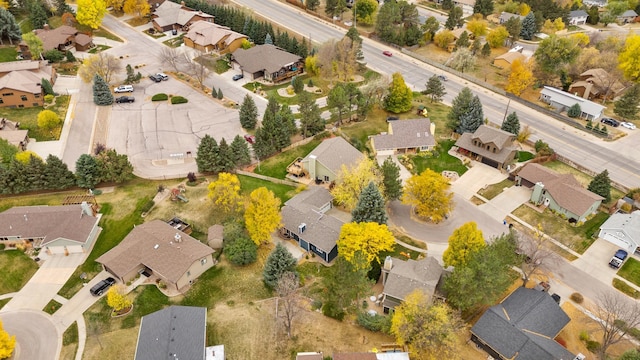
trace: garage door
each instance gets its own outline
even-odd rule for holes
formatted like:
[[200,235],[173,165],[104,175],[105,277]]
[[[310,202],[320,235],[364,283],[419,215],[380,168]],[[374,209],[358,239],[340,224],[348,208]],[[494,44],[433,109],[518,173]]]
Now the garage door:
[[495,168],[498,168],[499,163],[490,159],[483,157],[481,162],[487,165],[491,166]]
[[52,247],[48,247],[48,248],[52,255],[53,254],[64,254],[65,252],[64,247],[62,246],[50,246]]
[[635,250],[634,246],[631,245],[630,242],[624,240],[617,237],[613,234],[609,233],[605,233],[603,237],[606,241],[610,242],[621,248],[630,251],[632,254]]
[[67,246],[67,249],[69,253],[83,253],[83,249],[81,245],[74,245],[72,246]]
[[383,150],[381,151],[377,151],[376,156],[391,156],[395,154],[395,151],[393,150]]

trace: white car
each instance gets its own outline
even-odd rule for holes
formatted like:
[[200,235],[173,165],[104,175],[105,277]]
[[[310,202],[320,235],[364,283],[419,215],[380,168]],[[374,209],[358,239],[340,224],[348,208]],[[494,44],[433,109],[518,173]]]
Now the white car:
[[624,127],[628,129],[632,129],[630,130],[636,129],[636,125],[630,122],[623,122],[620,124],[623,128]]
[[132,85],[123,85],[116,87],[114,90],[115,93],[132,92],[134,91],[134,89]]

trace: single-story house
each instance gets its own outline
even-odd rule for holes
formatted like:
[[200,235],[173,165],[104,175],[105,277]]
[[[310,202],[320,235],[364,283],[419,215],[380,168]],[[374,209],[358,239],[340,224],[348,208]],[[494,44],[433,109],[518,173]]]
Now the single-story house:
[[44,96],[41,84],[43,78],[49,80],[53,85],[55,81],[55,70],[46,61],[26,60],[0,63],[0,107],[18,108],[42,106],[44,102]]
[[76,28],[67,25],[63,25],[52,30],[49,25],[45,24],[42,29],[38,29],[34,31],[36,35],[43,43],[43,50],[44,52],[55,49],[63,52],[71,48],[75,48],[78,51],[87,51],[93,44],[91,36],[79,32]]
[[636,210],[629,214],[617,213],[610,216],[600,227],[599,237],[612,243],[632,253],[640,250],[640,210]]
[[376,155],[392,155],[398,153],[415,153],[419,151],[430,151],[435,148],[436,142],[433,135],[435,131],[435,125],[428,119],[413,119],[409,120],[388,121],[388,132],[377,135],[371,137],[371,143],[373,150]]
[[422,290],[426,294],[430,297],[432,297],[441,278],[443,271],[442,267],[435,258],[429,256],[419,260],[415,260],[409,259],[405,261],[387,256],[382,269],[382,274],[383,293],[382,304],[384,313],[388,313],[397,306],[402,303],[406,296],[418,289]]
[[544,86],[539,99],[551,106],[559,112],[565,111],[576,104],[580,105],[581,113],[580,117],[589,120],[597,120],[601,117],[605,107],[601,105],[564,91],[549,86]]
[[524,62],[526,58],[522,53],[515,51],[509,51],[505,53],[496,57],[493,61],[493,65],[494,65],[503,69],[511,69],[512,64],[517,60]]
[[15,146],[22,151],[26,150],[29,141],[28,134],[28,130],[19,130],[19,122],[13,122],[4,118],[0,118],[0,139],[4,139],[10,144]]
[[[453,0],[454,7],[455,6],[460,7],[462,8],[464,17],[469,16],[473,14],[473,9],[475,4],[475,0]],[[442,0],[435,0],[436,3],[440,4],[444,1]]]
[[190,26],[188,31],[184,38],[184,44],[189,47],[208,53],[213,51],[222,54],[232,52],[241,47],[243,40],[248,39],[247,36],[233,31],[227,27],[204,21],[197,21]]
[[206,245],[160,220],[154,220],[137,226],[116,246],[96,260],[109,272],[122,282],[126,283],[136,277],[139,273],[146,272],[159,279],[172,289],[181,291],[190,285],[202,274],[214,265],[212,257],[214,250]]
[[588,14],[586,11],[582,10],[573,10],[575,11],[570,11],[569,16],[569,25],[582,25],[586,24],[588,18]]
[[509,167],[514,161],[517,155],[517,151],[513,144],[515,138],[514,134],[495,128],[486,125],[482,125],[473,133],[463,133],[455,143],[458,148],[458,152],[467,155],[476,160],[500,170],[505,169],[508,171]]
[[164,32],[176,29],[188,30],[191,24],[199,21],[214,22],[214,16],[186,7],[184,3],[178,4],[171,1],[165,1],[156,7],[151,17],[153,27],[160,32]]
[[296,354],[296,360],[324,360],[323,353],[321,352],[301,352]]
[[615,18],[617,22],[626,24],[627,23],[634,22],[638,15],[634,10],[626,10],[625,12]]
[[319,186],[314,186],[304,191],[287,201],[281,210],[282,220],[282,226],[281,233],[285,236],[294,239],[302,249],[315,254],[329,264],[337,255],[337,242],[339,238],[341,227],[345,223],[341,220],[325,213],[332,208],[333,198],[327,189]]
[[410,360],[408,352],[399,352],[395,351],[389,352],[381,352],[379,351],[375,353],[371,352],[363,353],[334,353],[332,357],[333,360]]
[[86,202],[79,205],[45,206],[24,206],[12,208],[0,213],[0,242],[9,246],[28,243],[35,248],[41,248],[49,254],[64,254],[89,252],[101,229],[98,225],[101,215],[95,213],[94,209]]
[[138,337],[134,359],[141,360],[175,359],[198,360],[205,360],[207,308],[203,307],[179,306],[173,305],[142,317]]
[[300,162],[300,166],[308,173],[310,178],[320,181],[329,182],[335,181],[342,169],[343,164],[348,168],[356,166],[365,156],[343,138],[338,136],[323,141],[304,158]]
[[288,52],[271,44],[255,45],[248,49],[239,48],[232,53],[232,60],[233,68],[242,72],[242,74],[252,80],[263,78],[267,81],[274,83],[282,82],[304,72],[304,59],[297,55]]
[[495,359],[504,360],[510,359],[517,360],[539,360],[543,359],[554,360],[566,359],[567,360],[576,359],[576,356],[554,340],[561,331],[570,321],[569,317],[547,292],[519,287],[499,304],[491,307],[486,311],[471,329],[471,340]]
[[528,187],[533,189],[530,200],[533,203],[537,206],[541,205],[546,206],[560,214],[564,215],[569,221],[582,222],[586,221],[587,217],[596,212],[604,198],[582,187],[581,185],[572,174],[560,174],[537,163],[528,163],[520,169],[515,176],[516,184]]
[[522,21],[524,18],[524,16],[507,12],[501,12],[500,16],[499,17],[499,24],[501,24],[501,25],[505,23],[512,18],[518,18],[518,20]]
[[605,70],[601,68],[597,68],[593,69],[590,69],[582,73],[576,81],[570,85],[568,92],[580,97],[591,100],[595,98],[605,98],[612,99],[618,96],[624,91],[625,87],[618,79],[614,78]]

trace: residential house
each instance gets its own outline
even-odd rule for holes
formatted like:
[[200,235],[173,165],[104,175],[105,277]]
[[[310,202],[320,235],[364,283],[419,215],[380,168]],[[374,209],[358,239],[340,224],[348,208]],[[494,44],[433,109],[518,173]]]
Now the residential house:
[[0,107],[16,108],[20,108],[42,106],[44,102],[44,96],[41,84],[43,78],[48,80],[53,84],[55,81],[55,70],[45,61],[26,60],[28,61],[17,61],[0,63]]
[[501,55],[500,55],[493,60],[493,65],[494,65],[503,69],[511,69],[512,64],[517,60],[524,62],[526,58],[522,53],[515,51],[509,51]]
[[304,158],[299,163],[302,168],[308,173],[310,178],[317,181],[328,182],[335,181],[338,175],[341,171],[343,165],[348,168],[356,166],[361,160],[365,158],[363,154],[350,144],[343,138],[338,136],[323,141]]
[[371,144],[373,151],[376,155],[393,155],[397,153],[415,153],[419,151],[430,151],[435,148],[436,142],[433,135],[435,131],[435,125],[428,119],[413,119],[409,120],[388,121],[388,132],[377,135],[371,137]]
[[567,360],[576,359],[576,356],[554,340],[561,331],[570,321],[569,317],[547,292],[519,287],[499,304],[491,307],[485,312],[471,329],[471,340],[488,353],[491,357],[501,360],[511,359],[516,360],[539,360],[543,359],[554,360]]
[[184,44],[189,47],[208,53],[213,51],[219,54],[224,54],[232,52],[241,47],[243,40],[247,39],[247,36],[233,31],[226,27],[209,22],[203,21],[197,21],[190,26],[188,31],[184,38]]
[[297,55],[288,52],[271,44],[255,45],[248,49],[239,48],[232,53],[232,58],[233,68],[241,71],[244,76],[252,80],[262,78],[266,81],[274,83],[282,82],[304,72],[304,59]]
[[4,139],[10,144],[15,146],[22,151],[27,150],[27,145],[29,141],[28,134],[28,130],[19,130],[19,122],[14,122],[4,118],[0,118],[0,139]]
[[564,216],[572,222],[582,222],[586,221],[587,217],[595,213],[599,207],[603,199],[602,197],[582,187],[572,174],[560,174],[537,163],[528,163],[518,171],[515,177],[516,184],[528,187],[533,189],[530,200],[533,203],[537,206],[542,205]]
[[321,352],[301,352],[296,354],[296,360],[324,360],[323,353]]
[[140,273],[145,272],[155,276],[163,282],[172,290],[183,291],[190,285],[202,274],[214,265],[212,257],[213,249],[179,230],[160,220],[154,220],[137,226],[116,246],[96,260],[109,272],[122,282],[126,283],[132,280]]
[[375,353],[371,352],[365,353],[334,353],[332,359],[335,360],[410,360],[409,353],[405,352],[394,351],[390,352],[383,352],[379,351]]
[[36,35],[43,43],[43,50],[44,52],[55,49],[64,52],[72,48],[78,51],[87,51],[93,44],[91,36],[79,32],[76,28],[67,25],[63,25],[52,30],[49,25],[45,23],[43,29],[38,29],[34,31]]
[[626,10],[625,12],[615,18],[618,23],[628,24],[626,23],[634,22],[638,16],[638,14],[633,10]]
[[207,308],[202,307],[180,306],[174,305],[144,316],[141,320],[134,360],[182,359],[189,360],[205,360]]
[[500,170],[505,169],[508,171],[510,166],[514,161],[517,155],[517,151],[513,144],[515,138],[514,134],[495,128],[486,125],[482,125],[473,133],[463,133],[455,143],[459,152],[485,164],[496,168]]
[[507,12],[501,12],[500,16],[499,17],[499,24],[504,24],[509,20],[514,17],[519,19],[521,22],[524,18],[524,16]]
[[12,208],[0,213],[0,242],[10,247],[18,245],[28,245],[38,249],[42,249],[51,255],[89,252],[101,229],[98,225],[100,217],[87,202],[77,205],[49,206],[24,206]]
[[564,91],[548,86],[544,86],[543,90],[541,91],[540,100],[548,104],[559,112],[565,111],[576,104],[580,106],[581,113],[579,117],[588,120],[598,120],[602,115],[605,107],[601,105]]
[[600,227],[599,237],[610,242],[631,253],[640,251],[640,210],[636,210],[629,214],[619,213],[611,215]]
[[285,236],[294,239],[302,249],[318,256],[327,263],[331,262],[337,255],[337,241],[339,237],[343,221],[326,213],[332,208],[333,198],[327,189],[319,186],[314,186],[289,199],[281,210],[282,222],[281,233]]
[[586,24],[588,18],[588,14],[586,11],[582,10],[573,10],[575,11],[570,11],[569,16],[569,25],[582,25]]
[[421,290],[430,297],[432,297],[441,278],[443,271],[442,267],[435,258],[429,256],[419,260],[415,260],[409,259],[405,261],[387,256],[382,269],[382,275],[383,293],[382,304],[384,313],[388,313],[397,306],[411,293],[416,290]]
[[151,17],[154,29],[160,32],[180,29],[186,31],[194,23],[199,21],[214,22],[214,16],[198,11],[197,11],[185,6],[184,2],[178,4],[171,1],[165,1],[156,7]]
[[593,69],[590,69],[582,73],[578,79],[574,83],[570,85],[568,92],[575,95],[589,100],[598,99],[613,99],[620,95],[624,91],[625,87],[617,78],[613,77],[605,70],[601,68],[597,68]]
[[[473,9],[475,4],[475,0],[453,0],[454,7],[455,6],[460,7],[462,8],[464,17],[468,16],[473,15]],[[442,4],[443,0],[434,0],[437,4]]]

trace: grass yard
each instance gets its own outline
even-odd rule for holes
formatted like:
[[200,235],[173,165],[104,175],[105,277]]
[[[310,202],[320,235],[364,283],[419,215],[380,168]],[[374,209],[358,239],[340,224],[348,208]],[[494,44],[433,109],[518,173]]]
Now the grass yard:
[[399,240],[409,245],[426,250],[427,249],[427,245],[425,242],[417,240],[403,233],[397,229],[391,229],[392,232],[394,237]]
[[126,19],[126,23],[127,23],[133,27],[135,27],[143,25],[149,23],[149,18],[145,16],[141,17],[134,17],[127,20]]
[[596,240],[592,237],[596,230],[608,219],[609,215],[605,213],[600,212],[580,226],[574,226],[570,224],[565,220],[547,210],[542,213],[537,212],[525,204],[513,211],[513,214],[526,222],[532,226],[536,227],[540,224],[543,224],[543,232],[573,250],[581,254]]
[[15,292],[19,290],[24,286],[37,270],[38,266],[35,261],[34,261],[23,252],[19,250],[7,250],[5,251],[0,251],[0,294],[3,294]]
[[[552,251],[558,255],[564,258],[569,261],[573,261],[579,258],[568,251],[552,242],[548,241],[544,243],[544,246]],[[528,234],[530,236],[538,236],[534,232],[515,221],[513,224],[514,229],[522,233]]]
[[[570,174],[574,175],[579,182],[586,188],[587,188],[593,177],[579,170],[559,161],[554,161],[543,164],[543,165],[559,173],[564,174]],[[610,205],[618,199],[621,199],[625,194],[621,191],[612,187],[611,190],[611,201],[605,205]]]
[[287,174],[286,169],[288,165],[298,158],[303,158],[317,146],[322,142],[322,136],[316,135],[316,138],[308,143],[283,152],[264,160],[260,162],[260,165],[254,169],[254,172],[262,175],[280,179],[285,179]]
[[216,59],[215,71],[217,74],[221,74],[224,73],[230,69],[231,67],[229,64],[229,62],[223,59],[218,59],[217,61]]
[[[164,44],[170,47],[175,48],[180,47],[183,43],[183,35],[179,35],[181,36],[176,37],[163,41],[163,45]],[[163,33],[162,36],[158,36],[156,37],[161,37],[165,35]],[[152,36],[154,35],[149,35]]]
[[375,135],[388,130],[388,125],[386,119],[388,115],[384,110],[376,107],[368,114],[366,121],[348,123],[340,127],[340,131],[345,135],[346,135],[352,145],[361,151],[370,151],[368,137],[371,135]]
[[640,286],[640,261],[639,261],[632,257],[630,257],[623,265],[617,273],[621,277],[625,279],[638,286]]
[[62,304],[52,299],[45,307],[43,310],[45,312],[52,315],[59,309],[62,307]]
[[621,292],[635,299],[636,299],[640,298],[640,292],[626,282],[615,277],[612,281],[612,286]]
[[[96,30],[93,30],[92,33],[94,38],[96,37],[100,37],[107,38],[107,39],[119,42],[123,42],[123,40],[116,35],[108,31],[102,27],[100,27]],[[79,31],[80,30],[80,26],[75,26],[77,27]],[[89,28],[88,30],[84,30],[87,31],[91,31]]]
[[[38,141],[43,141],[58,140],[62,129],[63,123],[59,127],[51,131],[48,131],[40,129],[37,124],[37,116],[40,111],[44,110],[44,107],[31,107],[29,108],[18,108],[14,109],[4,108],[0,108],[0,116],[20,123],[20,128],[28,130],[30,138],[34,138]],[[64,121],[71,96],[66,95],[60,95],[55,98],[55,104],[47,107],[46,109],[53,111]]]
[[270,190],[274,192],[275,196],[279,198],[282,204],[288,200],[295,195],[295,187],[287,185],[273,183],[268,181],[255,178],[247,176],[238,175],[241,185],[241,191],[243,194],[248,196],[252,191],[260,187],[265,187]]
[[498,183],[489,185],[485,188],[478,191],[478,194],[489,200],[494,198],[504,191],[505,188],[508,188],[514,185],[514,181],[508,180],[510,179],[506,179]]
[[95,54],[111,48],[110,46],[104,45],[96,45],[96,46],[89,50],[88,52],[92,54]]
[[0,62],[7,62],[16,61],[17,59],[18,53],[16,49],[16,46],[3,46],[1,47],[0,48]]
[[407,169],[415,174],[419,174],[428,168],[439,173],[446,170],[451,171],[456,171],[461,176],[467,171],[467,167],[463,164],[461,160],[448,154],[448,152],[455,143],[455,140],[443,140],[438,143],[435,151],[433,151],[431,155],[410,155],[409,158],[413,164],[412,168]]
[[518,162],[524,162],[533,159],[534,155],[533,153],[526,151],[519,151],[517,152]]
[[75,359],[78,346],[78,329],[77,322],[75,322],[67,328],[63,335],[63,344],[60,355],[59,360],[73,360]]
[[0,309],[2,309],[6,303],[7,304],[11,299],[12,298],[8,298],[0,300]]

